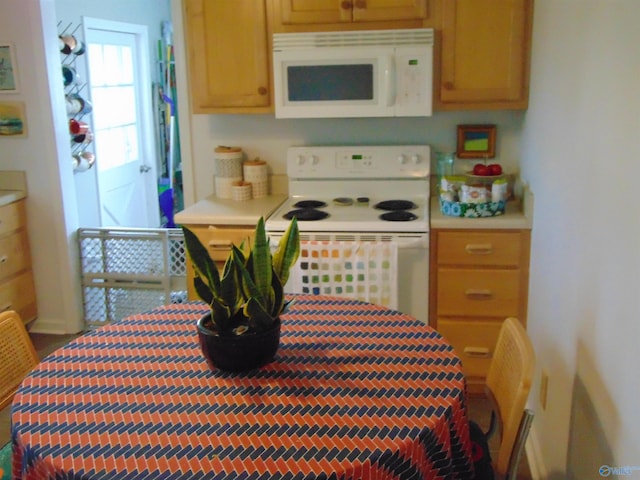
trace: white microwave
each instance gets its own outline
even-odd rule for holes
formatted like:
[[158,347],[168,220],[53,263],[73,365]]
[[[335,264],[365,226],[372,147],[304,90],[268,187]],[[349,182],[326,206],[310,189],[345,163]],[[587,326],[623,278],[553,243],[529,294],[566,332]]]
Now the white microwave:
[[276,118],[384,117],[407,117],[430,116],[432,111],[433,43],[433,29],[391,30],[328,32],[286,33],[273,35],[273,62],[275,113]]

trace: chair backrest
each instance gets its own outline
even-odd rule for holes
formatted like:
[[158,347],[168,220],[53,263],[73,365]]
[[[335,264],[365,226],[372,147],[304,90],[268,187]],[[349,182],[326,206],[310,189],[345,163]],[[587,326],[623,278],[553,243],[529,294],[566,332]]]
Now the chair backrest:
[[507,475],[510,461],[518,436],[520,426],[530,389],[534,370],[535,358],[534,351],[530,340],[524,328],[518,319],[509,317],[505,320],[500,330],[491,364],[486,379],[486,387],[488,395],[494,404],[494,408],[501,426],[501,440],[494,466],[498,478],[503,478]]
[[28,333],[19,315],[14,311],[7,311],[0,314],[0,410],[10,404],[16,391],[23,380],[40,361]]

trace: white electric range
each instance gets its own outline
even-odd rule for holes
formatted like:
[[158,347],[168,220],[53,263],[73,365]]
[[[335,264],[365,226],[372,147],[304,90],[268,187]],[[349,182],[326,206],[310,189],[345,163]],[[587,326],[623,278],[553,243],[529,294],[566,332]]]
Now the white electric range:
[[397,302],[392,306],[423,321],[428,322],[429,230],[429,195],[430,149],[429,145],[400,145],[396,146],[305,146],[289,148],[287,154],[287,172],[289,179],[289,197],[266,221],[266,229],[272,244],[276,243],[289,224],[293,215],[297,218],[302,241],[347,242],[392,242],[397,245]]

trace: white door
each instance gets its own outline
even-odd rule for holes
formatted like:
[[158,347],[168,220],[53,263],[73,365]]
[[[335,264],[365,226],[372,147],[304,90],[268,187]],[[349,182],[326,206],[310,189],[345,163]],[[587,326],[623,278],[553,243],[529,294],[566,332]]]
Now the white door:
[[90,97],[93,107],[92,115],[99,194],[100,220],[103,227],[115,226],[156,228],[160,226],[151,91],[151,84],[149,76],[149,55],[147,31],[145,26],[87,18],[83,19],[85,31],[89,77]]

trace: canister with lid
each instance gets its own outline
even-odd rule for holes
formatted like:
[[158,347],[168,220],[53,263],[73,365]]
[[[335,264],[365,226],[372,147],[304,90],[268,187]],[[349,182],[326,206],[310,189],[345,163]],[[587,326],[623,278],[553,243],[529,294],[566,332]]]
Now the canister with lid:
[[215,150],[215,176],[223,178],[242,177],[242,165],[243,153],[241,147],[234,147],[218,146]]
[[252,184],[252,194],[254,198],[260,198],[268,195],[268,168],[266,162],[257,158],[251,161],[245,161],[243,164],[243,168],[244,180]]

